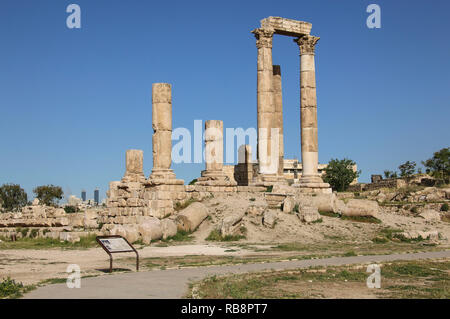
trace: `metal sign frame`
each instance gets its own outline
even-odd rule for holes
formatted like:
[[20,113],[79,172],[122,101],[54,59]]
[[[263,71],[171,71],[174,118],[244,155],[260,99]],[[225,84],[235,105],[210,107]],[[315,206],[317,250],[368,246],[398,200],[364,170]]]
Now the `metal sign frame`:
[[[112,273],[113,260],[112,255],[114,253],[135,252],[136,254],[136,271],[139,271],[139,255],[137,251],[128,241],[125,237],[118,235],[111,235],[107,236],[97,236],[96,239],[97,243],[102,247],[109,256],[110,258],[110,268],[109,272]],[[102,243],[101,239],[107,239],[110,238],[120,238],[124,240],[128,244],[131,249],[129,250],[116,251],[112,252]]]

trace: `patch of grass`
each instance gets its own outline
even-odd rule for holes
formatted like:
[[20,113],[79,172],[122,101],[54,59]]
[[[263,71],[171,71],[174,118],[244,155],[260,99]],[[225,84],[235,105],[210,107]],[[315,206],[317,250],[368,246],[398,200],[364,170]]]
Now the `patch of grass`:
[[36,238],[38,236],[39,230],[35,228],[31,230],[30,233],[30,237],[32,238]]
[[299,213],[299,204],[295,204],[293,210],[293,212]]
[[190,205],[195,202],[198,202],[198,200],[194,199],[191,198],[183,202],[176,202],[175,205],[174,210],[176,211],[180,211],[184,209]]
[[380,234],[390,240],[397,234],[403,232],[403,230],[399,229],[392,228],[390,227],[385,227],[387,228],[383,228],[380,232]]
[[323,221],[323,219],[321,218],[316,220],[310,223],[314,224],[317,223],[322,223]]
[[0,299],[6,299],[4,298],[13,299],[20,298],[23,294],[35,288],[31,284],[30,286],[26,286],[21,283],[22,282],[17,282],[9,277],[8,277],[0,281]]
[[211,231],[211,232],[205,240],[210,241],[220,241],[224,242],[233,241],[238,241],[245,238],[245,235],[230,235],[222,236],[219,230],[215,229]]
[[440,210],[444,212],[445,212],[449,211],[449,207],[448,203],[444,203],[443,205],[442,203]]
[[376,237],[372,239],[372,242],[380,244],[383,244],[389,242],[389,240],[385,237]]
[[95,247],[98,245],[95,239],[97,235],[92,234],[87,236],[81,237],[79,242],[71,243],[67,241],[60,241],[59,239],[45,238],[32,238],[28,237],[24,238],[19,238],[13,242],[9,240],[2,241],[0,244],[0,249],[44,249],[55,248],[76,249],[80,249]]
[[341,219],[343,220],[347,220],[355,222],[359,222],[370,223],[380,224],[381,222],[381,220],[371,216],[342,216]]
[[184,230],[181,230],[177,231],[176,235],[169,237],[165,239],[162,239],[162,242],[167,242],[171,241],[180,242],[192,241],[194,237],[193,237],[191,232],[183,231]]
[[357,256],[357,254],[353,251],[349,251],[341,255],[344,257],[348,257]]
[[342,216],[338,213],[336,213],[329,211],[319,211],[319,214],[323,216],[332,217],[339,218]]
[[267,192],[271,193],[273,189],[273,186],[271,185],[266,188],[266,192]]
[[249,298],[254,299],[265,298],[276,299],[287,298],[291,299],[306,298],[339,298],[343,295],[352,295],[355,299],[367,294],[373,298],[435,298],[448,299],[450,295],[448,270],[450,270],[450,263],[448,259],[442,261],[437,260],[429,261],[411,261],[395,262],[385,265],[381,265],[382,283],[382,289],[368,290],[366,284],[367,276],[366,269],[367,265],[314,267],[315,268],[264,272],[258,272],[220,276],[212,276],[190,285],[190,292],[187,297],[192,297],[195,290],[195,297],[213,299],[217,298],[224,299],[233,298],[245,299]]
[[416,242],[420,242],[426,240],[420,236],[419,236],[416,238],[406,238],[403,234],[399,233],[400,234],[395,234],[393,235],[393,239],[400,240],[398,241],[409,243]]
[[48,279],[47,279],[40,281],[39,285],[43,285],[56,284],[65,283],[67,282],[67,278],[50,278]]

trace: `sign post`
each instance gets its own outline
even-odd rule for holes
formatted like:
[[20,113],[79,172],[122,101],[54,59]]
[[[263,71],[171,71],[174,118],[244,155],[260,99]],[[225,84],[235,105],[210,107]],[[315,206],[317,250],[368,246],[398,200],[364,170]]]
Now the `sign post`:
[[112,253],[136,252],[136,271],[139,271],[139,255],[136,249],[123,237],[119,235],[111,235],[109,236],[96,236],[96,240],[109,256],[110,258],[110,273],[112,272],[112,268],[113,262]]

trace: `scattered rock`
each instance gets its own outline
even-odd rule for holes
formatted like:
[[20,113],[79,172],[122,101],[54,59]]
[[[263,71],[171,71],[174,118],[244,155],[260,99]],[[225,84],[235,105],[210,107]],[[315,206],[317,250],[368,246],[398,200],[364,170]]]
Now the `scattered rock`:
[[439,232],[435,230],[433,231],[412,231],[404,232],[400,233],[400,235],[407,239],[417,239],[421,238],[425,240],[435,240],[433,241],[439,240]]
[[295,204],[294,198],[292,196],[288,196],[283,202],[282,207],[283,212],[286,213],[291,213],[293,211]]
[[245,214],[244,212],[237,212],[225,217],[222,221],[219,228],[222,236],[232,235],[235,233],[239,226],[241,221]]
[[251,205],[247,208],[246,213],[247,214],[254,216],[257,216],[262,215],[266,208],[265,206],[259,206]]
[[309,206],[301,206],[300,209],[299,213],[297,215],[299,219],[303,222],[310,223],[319,220],[321,217],[318,211],[317,207]]
[[418,215],[428,221],[439,221],[441,220],[440,213],[434,210],[428,209],[423,211]]
[[277,220],[277,213],[271,210],[268,210],[264,212],[264,213],[262,221],[263,225],[270,228],[274,228],[275,225]]
[[60,240],[63,241],[67,241],[73,243],[78,242],[80,241],[80,237],[77,235],[73,233],[69,232],[60,232],[59,237]]

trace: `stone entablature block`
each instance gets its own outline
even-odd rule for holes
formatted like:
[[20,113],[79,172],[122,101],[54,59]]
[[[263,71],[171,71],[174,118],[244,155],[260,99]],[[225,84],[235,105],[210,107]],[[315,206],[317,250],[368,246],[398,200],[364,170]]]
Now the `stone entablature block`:
[[280,17],[273,17],[271,16],[262,20],[261,21],[261,28],[268,29],[274,29],[275,33],[283,35],[291,36],[295,36],[299,37],[300,36],[309,35],[311,31],[312,24],[307,22],[294,20]]

